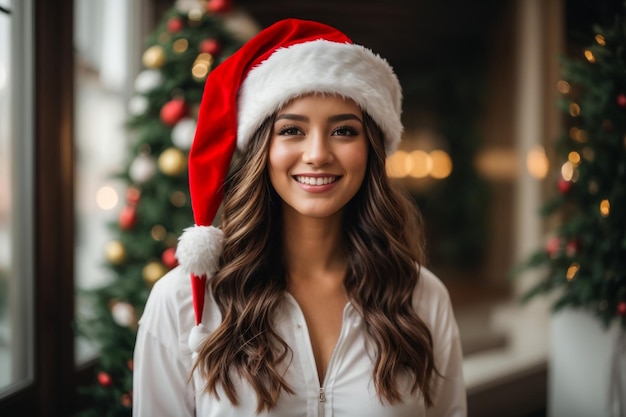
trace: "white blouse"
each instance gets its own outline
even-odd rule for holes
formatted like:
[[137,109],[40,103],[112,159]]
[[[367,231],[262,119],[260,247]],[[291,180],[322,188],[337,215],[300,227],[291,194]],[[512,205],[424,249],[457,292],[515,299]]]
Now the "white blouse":
[[[466,396],[462,372],[462,355],[458,330],[446,288],[433,273],[422,267],[420,279],[413,296],[413,304],[417,313],[430,329],[432,334],[436,367],[443,377],[436,377],[434,407],[426,408],[420,393],[410,394],[409,384],[398,384],[404,393],[403,402],[391,405],[381,402],[376,393],[372,378],[373,363],[371,346],[368,342],[362,318],[349,302],[344,309],[341,332],[331,357],[322,387],[320,386],[312,348],[304,316],[295,299],[288,292],[276,323],[276,331],[292,349],[292,355],[286,363],[285,380],[296,394],[281,393],[276,409],[256,415],[257,401],[256,394],[247,382],[235,379],[238,389],[239,406],[233,406],[224,393],[217,398],[203,391],[204,385],[197,371],[189,378],[196,356],[189,346],[189,334],[195,324],[189,276],[178,267],[155,283],[139,325],[134,357],[133,416],[152,417],[168,416],[177,417],[197,416],[208,417],[244,416],[311,417],[377,417],[466,416]],[[211,295],[207,290],[202,323],[214,330],[220,321],[220,313]]]

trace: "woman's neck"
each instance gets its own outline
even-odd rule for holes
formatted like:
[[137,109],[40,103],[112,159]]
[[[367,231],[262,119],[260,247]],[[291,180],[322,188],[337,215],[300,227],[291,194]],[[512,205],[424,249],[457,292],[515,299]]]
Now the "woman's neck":
[[307,281],[312,280],[328,279],[342,284],[347,266],[347,257],[343,239],[342,220],[341,212],[336,215],[322,219],[302,216],[287,209],[283,211],[283,249],[289,280]]

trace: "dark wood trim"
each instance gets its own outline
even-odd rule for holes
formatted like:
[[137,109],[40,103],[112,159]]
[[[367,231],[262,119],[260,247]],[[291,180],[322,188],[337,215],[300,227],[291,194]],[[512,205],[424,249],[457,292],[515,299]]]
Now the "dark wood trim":
[[73,95],[73,0],[46,1],[38,0],[35,4],[35,204],[35,300],[36,310],[35,343],[38,416],[49,416],[70,415],[75,396],[74,377],[74,334],[72,324],[74,317],[74,304],[73,261],[74,251],[73,232],[74,212],[73,189]]

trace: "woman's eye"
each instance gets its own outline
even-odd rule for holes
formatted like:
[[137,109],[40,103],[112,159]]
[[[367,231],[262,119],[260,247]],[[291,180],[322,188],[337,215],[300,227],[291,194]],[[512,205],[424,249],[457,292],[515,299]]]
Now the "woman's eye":
[[291,126],[287,126],[278,130],[278,134],[284,136],[294,136],[302,134],[301,130],[299,128]]
[[358,130],[353,127],[349,126],[343,126],[334,130],[333,135],[340,136],[354,136],[358,135]]

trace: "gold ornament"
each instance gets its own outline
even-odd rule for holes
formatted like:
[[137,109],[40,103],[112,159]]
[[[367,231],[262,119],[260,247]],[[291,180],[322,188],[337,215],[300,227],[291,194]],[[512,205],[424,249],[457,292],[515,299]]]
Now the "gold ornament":
[[154,226],[153,226],[151,230],[151,234],[152,238],[156,241],[160,241],[164,240],[167,234],[167,230],[166,229],[163,225],[158,224]]
[[163,152],[159,157],[158,162],[159,169],[166,175],[171,176],[178,176],[182,174],[186,171],[187,165],[187,160],[183,152],[176,148],[170,147]]
[[175,53],[181,53],[185,52],[188,48],[188,42],[186,39],[182,38],[177,40],[176,40],[173,45],[173,49]]
[[142,271],[142,275],[144,280],[149,287],[152,287],[161,277],[167,273],[167,268],[160,262],[156,261],[152,261],[145,265]]
[[119,264],[123,263],[126,258],[126,251],[124,245],[120,242],[116,240],[113,240],[106,245],[105,250],[105,255],[107,260],[111,263],[115,265],[119,265]]
[[145,67],[150,68],[159,68],[163,66],[166,58],[165,53],[162,47],[158,45],[154,45],[147,49],[144,53],[142,57],[142,61]]

